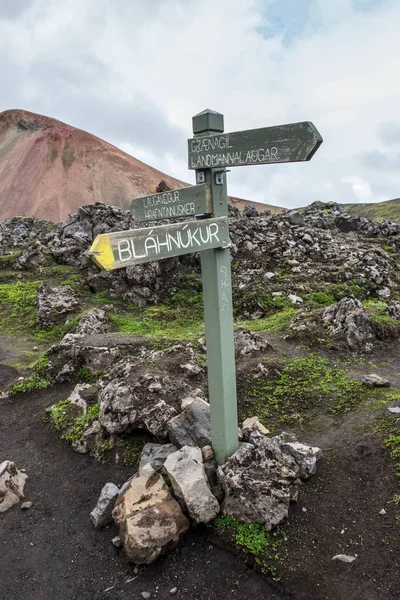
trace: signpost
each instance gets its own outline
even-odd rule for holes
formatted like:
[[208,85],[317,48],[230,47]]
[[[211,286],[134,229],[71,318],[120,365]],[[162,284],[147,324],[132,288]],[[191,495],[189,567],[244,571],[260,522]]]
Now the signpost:
[[193,138],[188,141],[189,169],[196,169],[196,186],[138,198],[132,201],[132,211],[137,221],[144,222],[194,215],[209,215],[205,219],[100,235],[96,237],[89,251],[90,258],[101,268],[110,270],[189,253],[200,252],[203,283],[204,315],[206,335],[209,395],[213,449],[218,463],[222,463],[238,448],[236,386],[233,323],[226,167],[304,161],[310,160],[322,142],[322,138],[312,123],[306,122],[225,134],[222,114],[207,109],[193,117]]
[[132,201],[131,210],[135,219],[140,222],[151,221],[204,214],[208,214],[212,213],[210,187],[208,184],[202,184],[185,188],[175,190],[171,190],[153,195],[137,198]]

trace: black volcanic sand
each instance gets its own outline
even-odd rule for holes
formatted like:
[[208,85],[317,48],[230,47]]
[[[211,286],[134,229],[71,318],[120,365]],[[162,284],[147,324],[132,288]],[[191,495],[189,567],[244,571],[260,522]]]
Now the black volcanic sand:
[[[12,600],[67,600],[140,599],[142,591],[152,592],[152,599],[165,600],[172,597],[168,591],[177,586],[178,591],[174,598],[196,600],[398,600],[400,596],[400,528],[391,499],[397,490],[393,464],[382,445],[382,438],[374,434],[362,434],[363,424],[357,414],[349,414],[345,420],[320,432],[299,434],[299,438],[324,448],[324,458],[319,464],[317,475],[301,487],[299,503],[293,506],[285,530],[287,537],[282,562],[277,566],[282,579],[278,585],[248,566],[245,554],[231,553],[223,538],[216,537],[209,528],[193,527],[175,551],[151,565],[139,567],[139,573],[110,542],[118,532],[114,525],[99,531],[92,527],[89,515],[105,482],[111,481],[120,486],[131,474],[132,470],[111,464],[99,464],[89,457],[75,453],[43,419],[45,407],[68,396],[71,386],[58,386],[51,389],[18,396],[12,401],[0,400],[0,460],[13,460],[19,468],[25,468],[29,477],[25,487],[25,499],[34,502],[31,510],[23,511],[17,506],[0,516],[0,548],[1,598]],[[357,555],[357,560],[349,565],[331,560],[335,554]],[[12,374],[0,365],[0,382]],[[378,514],[383,507],[387,515]]]

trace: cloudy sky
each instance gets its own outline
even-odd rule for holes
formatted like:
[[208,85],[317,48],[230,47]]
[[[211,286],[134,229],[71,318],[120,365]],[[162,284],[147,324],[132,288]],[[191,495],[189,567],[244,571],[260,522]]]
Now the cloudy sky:
[[0,111],[16,107],[51,116],[98,135],[136,157],[176,177],[194,183],[194,174],[187,170],[187,138],[191,136],[191,116],[207,107],[224,113],[226,132],[308,120],[315,124],[325,141],[310,162],[233,168],[228,178],[229,194],[289,207],[301,206],[315,200],[349,202],[372,202],[400,197],[400,0],[0,0]]

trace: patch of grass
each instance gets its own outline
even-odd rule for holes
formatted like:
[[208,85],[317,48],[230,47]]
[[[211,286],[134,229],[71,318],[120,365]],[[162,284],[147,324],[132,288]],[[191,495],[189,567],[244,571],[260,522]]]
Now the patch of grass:
[[55,404],[46,409],[46,420],[52,424],[57,431],[62,431],[61,438],[71,444],[80,439],[85,430],[99,415],[99,406],[97,403],[87,407],[87,412],[85,413],[78,407],[70,402],[70,398]]
[[203,334],[204,330],[203,320],[189,311],[183,311],[178,317],[173,310],[164,305],[142,309],[133,309],[129,312],[116,312],[110,313],[110,320],[119,332],[128,333],[157,339],[182,340],[191,340],[196,339]]
[[0,323],[0,331],[4,334],[27,333],[36,323],[36,311],[35,303],[39,281],[32,281],[22,282],[18,281],[0,285],[0,309],[2,317]]
[[283,331],[289,329],[290,321],[296,313],[296,309],[292,307],[269,316],[261,319],[243,321],[239,322],[239,325],[245,327],[254,332]]
[[23,393],[32,391],[36,389],[44,389],[53,385],[53,380],[47,377],[48,359],[44,354],[31,365],[32,371],[30,376],[23,379],[23,380],[15,382],[9,390],[9,395],[13,396],[19,393]]
[[305,358],[289,359],[276,379],[268,380],[260,373],[249,377],[244,386],[240,386],[241,409],[244,417],[257,413],[262,421],[274,420],[281,424],[286,423],[292,424],[308,420],[312,417],[318,407],[322,404],[331,412],[335,414],[343,414],[355,409],[362,401],[367,399],[370,393],[369,389],[360,382],[349,379],[345,371],[335,367],[330,367],[327,359],[314,355],[310,355]]
[[213,523],[218,532],[228,535],[237,547],[254,556],[262,571],[270,576],[277,582],[280,578],[276,568],[275,563],[281,560],[281,553],[284,541],[282,530],[278,528],[269,533],[262,525],[257,523],[243,524],[238,521],[235,517],[229,515],[222,517],[217,517]]
[[94,373],[89,369],[85,367],[80,367],[75,373],[76,378],[80,381],[90,384],[94,384],[105,374],[102,371]]
[[146,432],[137,432],[126,437],[118,445],[118,451],[121,456],[121,465],[127,466],[136,465],[140,460],[141,453],[143,448],[146,443],[154,441],[154,437]]
[[336,302],[334,295],[332,294],[319,291],[315,291],[310,293],[307,297],[307,304],[313,307],[328,306]]

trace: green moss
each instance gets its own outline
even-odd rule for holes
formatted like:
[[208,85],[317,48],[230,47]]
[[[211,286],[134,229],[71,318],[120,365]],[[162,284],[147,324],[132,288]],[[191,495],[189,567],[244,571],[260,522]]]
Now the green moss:
[[65,169],[70,168],[73,163],[75,159],[75,153],[74,149],[68,146],[67,146],[63,149],[62,153],[61,158]]
[[0,285],[0,308],[2,317],[0,323],[0,332],[4,334],[26,333],[28,329],[35,325],[37,309],[36,311],[35,303],[39,281],[31,282],[12,282]]
[[381,221],[389,218],[395,221],[400,221],[400,199],[396,199],[387,201],[375,203],[368,203],[346,204],[344,206],[346,211],[354,215],[367,217],[375,221]]
[[196,339],[203,334],[204,328],[203,321],[188,311],[181,311],[176,314],[173,309],[163,306],[157,306],[144,309],[134,309],[129,312],[114,312],[110,314],[110,320],[119,332],[128,333],[145,336],[155,339],[162,338],[172,340],[191,340]]
[[278,312],[270,316],[256,320],[251,320],[239,322],[239,325],[245,327],[254,332],[283,331],[289,329],[290,322],[296,313],[296,309],[292,307],[286,310]]
[[13,396],[19,393],[23,393],[32,391],[36,389],[44,389],[50,387],[54,383],[52,379],[47,376],[48,362],[47,356],[43,355],[31,365],[32,371],[30,376],[14,383],[9,391],[9,395]]
[[308,295],[306,300],[309,305],[314,306],[328,306],[336,302],[334,295],[330,293],[327,293],[319,291],[314,291]]
[[121,457],[121,464],[128,466],[135,465],[139,462],[142,450],[145,444],[155,440],[152,436],[146,432],[137,432],[126,437],[118,445],[118,452]]
[[277,562],[281,560],[281,553],[283,548],[284,538],[282,530],[278,528],[272,532],[268,532],[263,526],[257,523],[243,524],[238,521],[235,517],[228,515],[229,516],[219,517],[214,520],[213,525],[219,533],[228,534],[233,542],[237,547],[254,556],[258,564],[261,568],[263,572],[269,575],[275,580],[280,579],[275,566]]
[[330,412],[337,414],[345,413],[355,409],[361,402],[369,397],[369,389],[360,382],[349,379],[345,371],[334,367],[330,367],[327,359],[310,354],[308,357],[288,360],[276,379],[268,380],[260,373],[248,378],[244,385],[239,387],[239,394],[242,416],[246,417],[252,414],[258,414],[261,420],[281,423],[300,423],[311,418],[316,413],[316,409],[322,405]]
[[75,405],[74,406],[68,398],[46,409],[46,420],[53,425],[55,429],[62,432],[61,438],[65,440],[70,444],[80,439],[85,430],[99,415],[99,406],[97,403],[87,407],[87,412],[83,413],[81,409]]

